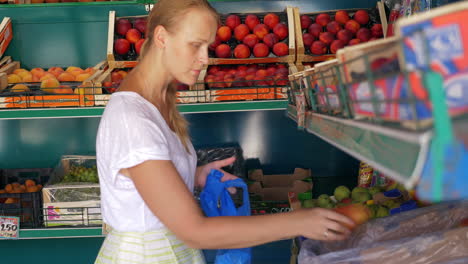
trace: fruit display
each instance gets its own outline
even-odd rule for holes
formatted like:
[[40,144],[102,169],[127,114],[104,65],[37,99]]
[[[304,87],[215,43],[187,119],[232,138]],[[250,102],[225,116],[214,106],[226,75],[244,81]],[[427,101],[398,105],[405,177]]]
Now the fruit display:
[[[27,193],[38,192],[42,189],[42,185],[40,184],[36,184],[35,180],[28,179],[22,184],[16,182],[9,184],[8,184],[3,188],[5,189],[0,189],[0,194],[8,194]],[[1,196],[0,197],[0,203],[10,204],[11,203],[16,203],[20,200],[16,198],[5,198]]]
[[[133,67],[136,65],[136,61],[141,51],[145,38],[146,30],[147,16],[119,17],[119,18],[115,16],[115,11],[110,11],[109,22],[109,26],[113,30],[109,30],[109,38],[112,42],[108,43],[108,59],[110,64],[111,64],[111,61],[131,61],[135,63],[126,65],[128,67]],[[118,65],[111,65],[109,66],[114,67],[118,67]]]
[[[347,10],[330,11],[313,13],[300,14],[296,11],[296,20],[299,25],[296,25],[297,34],[301,35],[297,37],[298,41],[298,46],[303,46],[304,51],[304,55],[315,56],[320,56],[328,54],[336,54],[339,49],[357,44],[375,40],[384,37],[378,9],[373,9]],[[314,58],[306,58],[300,56],[299,61],[314,61]]]
[[67,174],[65,174],[63,178],[62,183],[79,182],[86,182],[97,183],[99,182],[97,169],[95,165],[91,166],[93,167],[88,168],[84,166],[75,166],[73,164]]
[[287,64],[252,64],[250,65],[214,65],[208,67],[207,74],[204,78],[207,88],[212,89],[223,88],[246,87],[269,86],[284,86],[288,85],[288,76],[289,70]]
[[209,46],[209,52],[210,58],[234,59],[263,58],[268,57],[272,58],[277,57],[282,57],[290,55],[289,35],[294,33],[289,31],[294,28],[288,26],[288,17],[290,13],[292,17],[292,9],[287,12],[274,12],[263,14],[230,14],[223,16],[222,22],[217,31],[215,42]]

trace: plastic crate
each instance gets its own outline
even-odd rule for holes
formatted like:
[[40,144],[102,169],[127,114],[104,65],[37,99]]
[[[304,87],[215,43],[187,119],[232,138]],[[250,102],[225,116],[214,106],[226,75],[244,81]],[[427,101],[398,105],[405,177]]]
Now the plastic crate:
[[42,193],[40,190],[39,192],[23,193],[0,193],[0,215],[5,216],[16,216],[20,218],[20,228],[37,228],[42,227],[43,221],[41,213],[42,203]]

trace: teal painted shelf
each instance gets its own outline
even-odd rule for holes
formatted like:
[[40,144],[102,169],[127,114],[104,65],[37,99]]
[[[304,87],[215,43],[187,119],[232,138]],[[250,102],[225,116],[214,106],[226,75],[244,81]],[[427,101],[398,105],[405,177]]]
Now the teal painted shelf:
[[[356,158],[369,164],[373,167],[386,175],[406,184],[410,188],[420,177],[429,148],[432,135],[432,131],[420,132],[405,131],[371,124],[349,119],[344,119],[308,112],[305,114],[305,130],[315,135]],[[288,105],[288,117],[297,122],[297,112],[294,106]]]
[[[279,110],[285,110],[287,106],[287,100],[273,100],[271,101],[252,101],[232,102],[214,103],[192,104],[185,104],[179,105],[179,110],[183,113],[189,114],[194,113],[228,112],[245,111]],[[55,118],[65,118],[88,117],[99,117],[103,114],[104,107],[84,107],[82,108],[53,108],[31,109],[22,109],[0,110],[0,119],[32,119]]]
[[101,227],[94,228],[58,228],[36,229],[24,229],[20,230],[19,235],[19,239],[34,239],[55,238],[71,238],[76,237],[74,238],[85,237],[99,237],[103,236]]

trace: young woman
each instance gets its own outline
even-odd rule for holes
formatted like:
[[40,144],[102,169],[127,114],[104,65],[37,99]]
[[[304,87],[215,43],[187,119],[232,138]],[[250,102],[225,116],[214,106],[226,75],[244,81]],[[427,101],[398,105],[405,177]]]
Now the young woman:
[[[320,209],[302,210],[281,214],[244,217],[205,217],[193,197],[192,191],[195,185],[203,187],[208,173],[214,168],[218,169],[234,162],[234,157],[196,168],[196,156],[187,131],[187,123],[176,108],[176,89],[172,84],[174,79],[189,85],[194,84],[202,68],[208,61],[208,45],[214,41],[219,18],[215,10],[204,0],[159,0],[155,5],[148,19],[146,39],[143,47],[139,64],[128,75],[119,88],[111,97],[102,117],[98,131],[96,147],[101,190],[102,212],[104,220],[111,228],[96,259],[96,263],[205,263],[200,249],[235,248],[248,247],[301,235],[310,238],[324,240],[343,240],[350,232],[343,224],[353,225],[351,220],[330,210]],[[226,174],[223,180],[234,179],[234,175]]]

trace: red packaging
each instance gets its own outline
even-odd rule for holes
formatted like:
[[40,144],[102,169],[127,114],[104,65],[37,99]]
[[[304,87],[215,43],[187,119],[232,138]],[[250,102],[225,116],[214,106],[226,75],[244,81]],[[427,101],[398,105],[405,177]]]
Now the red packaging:
[[373,168],[367,164],[363,162],[360,162],[360,165],[358,179],[358,187],[361,187],[368,188],[371,186],[373,173]]

